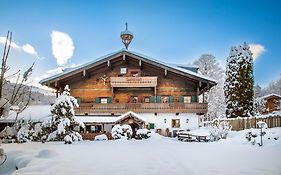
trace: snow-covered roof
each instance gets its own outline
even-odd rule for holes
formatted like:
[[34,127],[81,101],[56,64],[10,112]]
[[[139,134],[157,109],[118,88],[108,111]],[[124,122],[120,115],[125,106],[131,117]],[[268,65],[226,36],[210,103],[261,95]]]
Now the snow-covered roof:
[[[36,122],[39,121],[45,121],[49,119],[50,119],[51,115],[50,108],[51,110],[51,106],[49,105],[31,105],[33,106],[28,106],[23,112],[19,114],[18,119],[31,120]],[[10,123],[15,121],[16,117],[16,112],[11,110],[7,118],[0,118],[0,123]]]
[[115,123],[115,122],[117,119],[117,117],[111,116],[75,116],[75,121],[86,123]]
[[92,61],[73,68],[69,69],[66,70],[61,73],[55,75],[44,79],[40,81],[41,84],[45,84],[49,81],[51,81],[71,73],[79,72],[89,68],[103,63],[108,60],[112,59],[112,57],[124,54],[127,55],[131,55],[135,56],[144,61],[147,61],[154,64],[161,65],[174,71],[176,71],[202,79],[214,85],[218,82],[216,80],[200,74],[195,72],[178,66],[174,64],[169,64],[155,59],[139,53],[125,49],[121,49],[121,50],[106,55]]
[[261,97],[256,98],[256,100],[266,99],[272,97],[276,97],[280,99],[281,99],[281,96],[277,94],[272,93]]
[[147,119],[132,111],[128,111],[128,112],[123,114],[117,118],[115,122],[116,122],[116,123],[121,121],[127,117],[130,116],[134,116],[132,117],[136,118],[145,123],[145,122],[149,122],[148,121]]

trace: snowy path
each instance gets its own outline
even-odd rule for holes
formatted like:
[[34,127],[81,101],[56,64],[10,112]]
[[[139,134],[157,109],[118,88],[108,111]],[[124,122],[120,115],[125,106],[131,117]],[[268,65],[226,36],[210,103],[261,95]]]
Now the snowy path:
[[231,144],[227,142],[209,143],[186,143],[171,139],[162,139],[161,138],[143,141],[97,141],[93,142],[87,141],[82,142],[71,145],[65,145],[61,142],[57,143],[37,143],[15,144],[2,145],[10,158],[8,166],[0,168],[0,174],[6,173],[11,175],[12,171],[7,173],[7,170],[12,168],[14,171],[15,161],[10,159],[16,156],[16,161],[19,168],[14,174],[21,175],[29,174],[44,175],[78,174],[81,175],[107,175],[111,174],[118,175],[159,175],[167,174],[186,175],[198,175],[207,174],[211,175],[230,174],[281,175],[281,148],[277,146],[273,147],[265,147],[261,148],[248,145]]

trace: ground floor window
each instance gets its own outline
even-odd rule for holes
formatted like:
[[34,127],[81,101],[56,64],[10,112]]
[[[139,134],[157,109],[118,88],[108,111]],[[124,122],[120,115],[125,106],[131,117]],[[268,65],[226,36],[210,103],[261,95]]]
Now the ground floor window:
[[180,128],[180,119],[172,119],[171,125],[172,123],[172,128]]

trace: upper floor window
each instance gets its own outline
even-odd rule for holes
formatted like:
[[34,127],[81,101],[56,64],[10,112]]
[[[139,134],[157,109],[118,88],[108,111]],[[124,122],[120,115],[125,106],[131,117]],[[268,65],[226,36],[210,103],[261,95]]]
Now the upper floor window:
[[148,97],[144,97],[144,101],[145,103],[149,103],[150,102],[150,98]]
[[101,101],[99,101],[103,104],[107,104],[108,102],[108,98],[101,98]]
[[191,96],[184,96],[183,101],[184,99],[184,103],[191,103]]
[[169,103],[169,97],[167,96],[161,96],[161,103]]

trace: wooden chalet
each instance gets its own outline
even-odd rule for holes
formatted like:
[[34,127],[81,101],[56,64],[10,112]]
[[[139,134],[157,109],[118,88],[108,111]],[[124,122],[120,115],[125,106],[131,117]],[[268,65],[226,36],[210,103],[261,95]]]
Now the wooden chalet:
[[281,108],[280,104],[281,102],[281,96],[276,94],[268,94],[270,95],[266,95],[262,97],[259,97],[259,99],[263,99],[265,102],[265,106],[266,110],[265,114],[267,113],[271,113],[275,111],[279,111]]
[[[194,66],[168,64],[136,52],[131,51],[127,49],[127,44],[126,48],[107,55],[75,68],[65,70],[64,72],[42,80],[40,83],[56,90],[58,94],[62,92],[65,85],[70,85],[71,95],[78,99],[80,107],[76,109],[76,117],[81,117],[88,127],[86,132],[92,132],[101,131],[110,132],[111,127],[115,122],[108,123],[107,121],[102,122],[100,118],[108,118],[117,117],[131,111],[147,119],[147,127],[164,132],[168,129],[171,133],[173,129],[190,129],[189,124],[194,121],[198,125],[198,116],[206,113],[208,109],[206,101],[199,101],[199,96],[212,87],[216,85],[216,81],[198,73],[198,68]],[[122,31],[121,36],[123,42],[123,36],[127,33]],[[138,128],[142,127],[137,121]],[[89,117],[89,122],[85,121]]]

